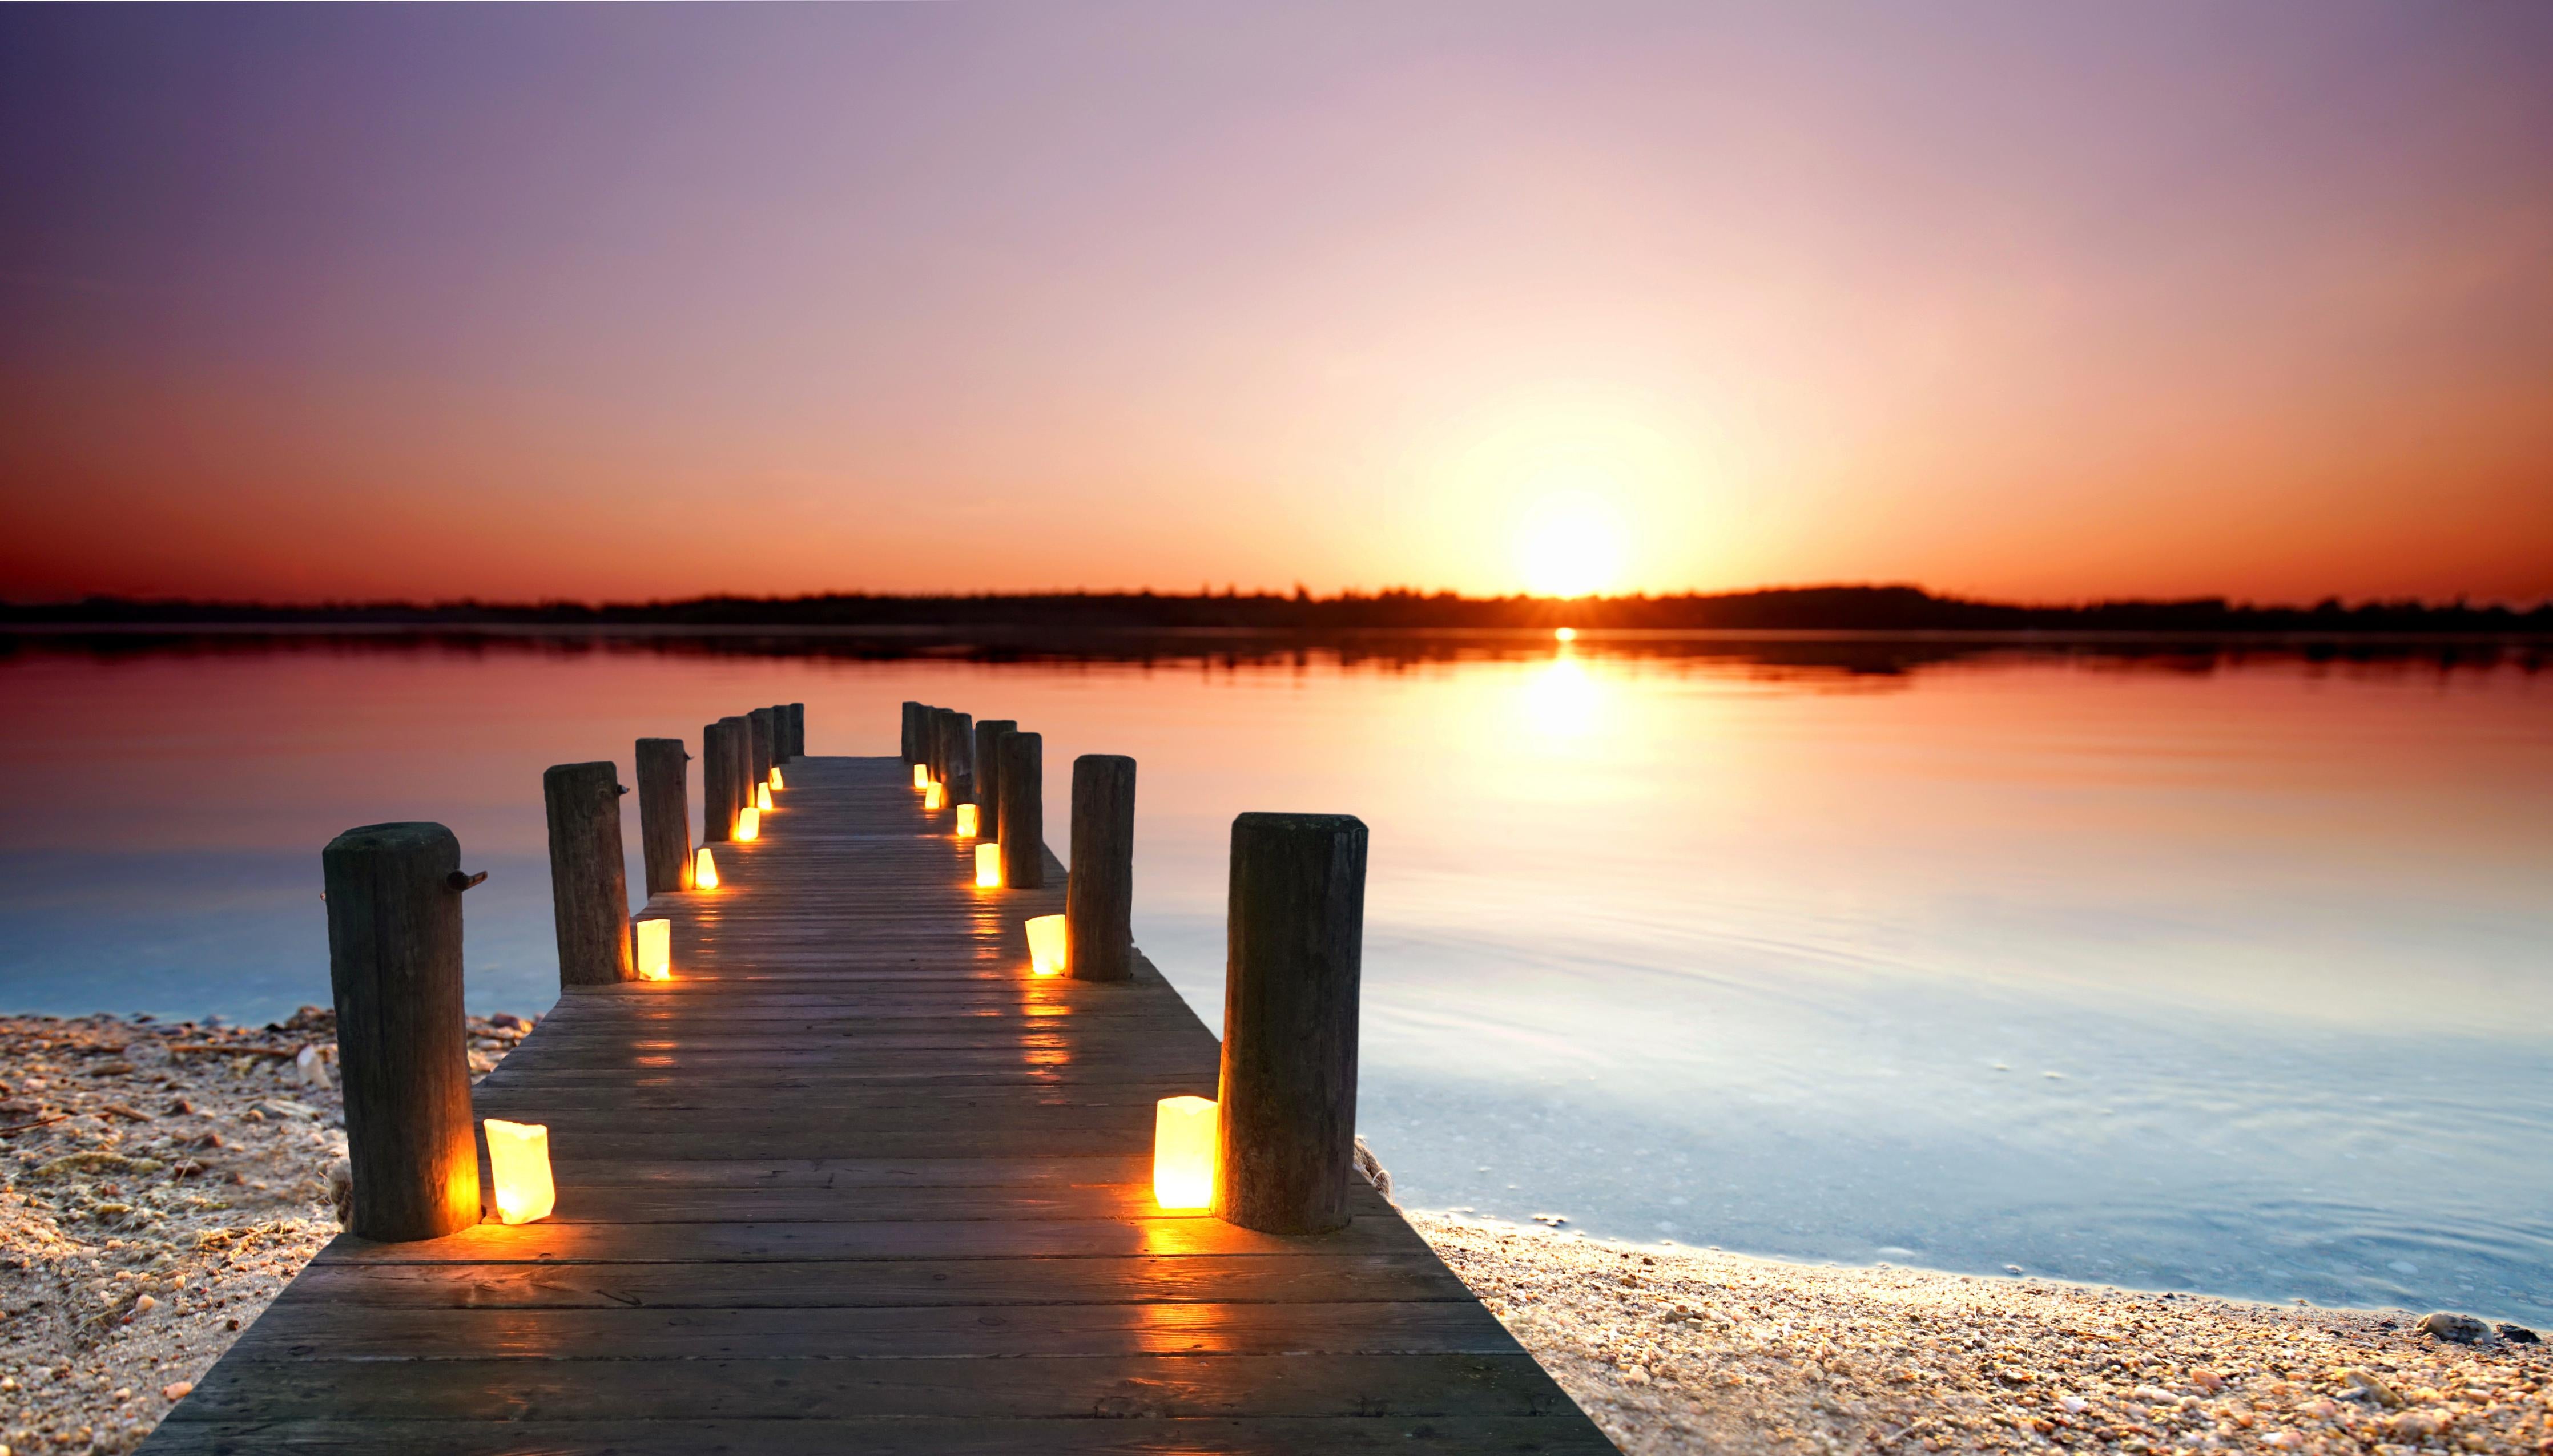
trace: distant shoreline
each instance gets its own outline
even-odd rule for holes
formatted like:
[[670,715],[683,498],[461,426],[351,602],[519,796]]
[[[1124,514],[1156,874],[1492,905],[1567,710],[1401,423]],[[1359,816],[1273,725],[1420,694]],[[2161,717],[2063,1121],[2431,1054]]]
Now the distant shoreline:
[[2553,639],[2553,601],[2525,609],[2403,601],[2345,604],[2334,598],[2309,607],[2240,604],[2216,598],[2044,606],[1942,597],[1912,586],[1827,586],[1707,595],[1482,599],[1407,591],[1340,595],[1093,593],[906,596],[843,594],[778,599],[720,597],[643,604],[338,603],[313,606],[94,598],[58,604],[0,605],[0,632],[418,632],[744,635],[910,640],[937,637],[1026,638],[1224,635],[1291,639],[1366,634],[1547,635],[1564,628],[1625,640],[1629,635],[1940,639],[2216,639],[2328,640]]

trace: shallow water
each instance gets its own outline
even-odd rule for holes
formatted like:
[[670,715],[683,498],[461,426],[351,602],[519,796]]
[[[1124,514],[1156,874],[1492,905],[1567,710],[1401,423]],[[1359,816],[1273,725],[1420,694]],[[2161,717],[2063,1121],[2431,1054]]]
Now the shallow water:
[[893,753],[898,701],[912,697],[1019,719],[1045,732],[1053,766],[1089,750],[1140,758],[1137,936],[1209,1022],[1218,1018],[1225,834],[1242,809],[1352,811],[1372,826],[1361,1122],[1413,1205],[1563,1215],[1588,1232],[1848,1262],[1886,1261],[2321,1302],[2445,1307],[2553,1323],[2553,675],[2524,659],[2311,661],[2296,656],[1619,643],[1143,662],[765,656],[681,642],[654,646],[357,639],[90,647],[22,639],[0,662],[0,1008],[268,1018],[328,996],[316,849],[339,829],[388,819],[441,819],[491,878],[468,902],[473,1008],[539,1010],[555,986],[538,775],[549,762],[610,756],[754,702],[806,701],[813,752]]

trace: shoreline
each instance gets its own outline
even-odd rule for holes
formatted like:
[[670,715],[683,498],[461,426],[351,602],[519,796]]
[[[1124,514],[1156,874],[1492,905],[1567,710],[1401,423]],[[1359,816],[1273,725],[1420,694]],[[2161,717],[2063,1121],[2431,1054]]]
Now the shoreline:
[[[1404,1210],[1418,1232],[1625,1452],[1783,1452],[2251,1448],[2331,1453],[2464,1451],[2553,1456],[2553,1347],[2490,1333],[2471,1346],[2423,1334],[2403,1311],[2305,1307],[1907,1268],[1813,1265],[1706,1250],[1637,1245],[1449,1213]],[[337,1230],[330,1181],[345,1153],[331,1013],[311,1007],[260,1029],[135,1017],[0,1017],[0,1453],[131,1450]],[[505,1015],[470,1018],[473,1075],[492,1069],[533,1023]]]
[[1896,1267],[1812,1265],[1716,1251],[1636,1245],[1453,1214],[1404,1210],[1415,1228],[1626,1453],[1760,1452],[2246,1449],[2334,1453],[2439,1451],[2553,1454],[2553,1350],[2517,1325],[2469,1345],[2429,1334],[2405,1311],[2301,1306]]

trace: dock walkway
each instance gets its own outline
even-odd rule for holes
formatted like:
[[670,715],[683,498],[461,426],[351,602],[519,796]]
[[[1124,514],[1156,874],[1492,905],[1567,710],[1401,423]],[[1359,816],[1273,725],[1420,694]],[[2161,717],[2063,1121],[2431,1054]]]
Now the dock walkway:
[[1022,922],[1063,909],[1063,876],[1051,857],[1048,889],[974,889],[971,848],[927,821],[899,759],[805,757],[788,764],[789,787],[757,842],[719,846],[721,889],[654,896],[645,913],[674,921],[675,980],[573,989],[475,1094],[476,1112],[549,1125],[560,1192],[553,1217],[411,1244],[335,1240],[240,1339],[147,1443],[149,1452],[651,1453],[1608,1452],[1611,1446],[1382,1197],[1359,1185],[1357,1218],[1343,1233],[1288,1239],[1157,1209],[1149,1177],[1156,1098],[1217,1092],[1217,1040],[1149,964],[1119,984],[1030,976]]

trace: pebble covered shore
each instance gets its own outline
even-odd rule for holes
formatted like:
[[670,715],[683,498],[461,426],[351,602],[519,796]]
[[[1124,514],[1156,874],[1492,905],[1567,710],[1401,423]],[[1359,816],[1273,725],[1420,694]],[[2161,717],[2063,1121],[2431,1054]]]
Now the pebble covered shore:
[[[329,1179],[345,1154],[341,1099],[334,1085],[334,1014],[308,1007],[287,1022],[254,1029],[132,1018],[0,1017],[0,1456],[47,1452],[123,1452],[134,1446],[338,1229]],[[471,1019],[472,1070],[484,1074],[530,1027],[503,1017]]]
[[2419,1314],[2282,1306],[1904,1269],[1810,1266],[1711,1252],[1603,1243],[1510,1224],[1413,1212],[1418,1230],[1625,1453],[1780,1453],[2054,1450],[2371,1453],[2487,1452],[2553,1456],[2553,1356],[2524,1329],[2453,1326],[2471,1345],[2418,1330]]
[[[2553,1456],[2553,1361],[2543,1344],[2484,1328],[2477,1344],[2437,1338],[2402,1312],[2309,1309],[1901,1269],[1807,1266],[1705,1251],[1609,1244],[1533,1227],[1414,1212],[1411,1222],[1626,1453],[1771,1453],[2229,1449],[2335,1453],[2488,1452]],[[331,1016],[310,1007],[287,1022],[256,1029],[112,1018],[0,1018],[0,1454],[129,1451],[337,1229],[330,1182],[345,1153]],[[472,1018],[472,1070],[484,1074],[530,1029],[527,1020]]]

